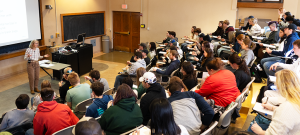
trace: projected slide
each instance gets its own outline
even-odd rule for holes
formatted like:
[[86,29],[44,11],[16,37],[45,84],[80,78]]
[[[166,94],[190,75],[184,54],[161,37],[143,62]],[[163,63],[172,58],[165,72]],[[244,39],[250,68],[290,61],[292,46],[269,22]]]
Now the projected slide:
[[0,46],[2,42],[3,43],[7,43],[9,42],[21,40],[28,39],[28,29],[27,20],[26,5],[25,0],[5,0],[7,1],[1,3],[0,6]]

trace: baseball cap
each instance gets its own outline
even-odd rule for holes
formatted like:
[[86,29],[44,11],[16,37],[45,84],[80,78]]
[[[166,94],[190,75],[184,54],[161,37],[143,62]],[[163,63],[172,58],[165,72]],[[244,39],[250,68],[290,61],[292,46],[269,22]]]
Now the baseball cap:
[[249,16],[248,19],[254,18],[254,16]]
[[144,82],[143,81],[147,83],[152,84],[156,82],[157,80],[155,74],[151,72],[148,72],[144,73],[145,74],[141,77],[139,79],[140,82]]
[[146,45],[147,44],[143,43],[138,44],[143,47],[145,49],[146,49]]
[[294,24],[289,24],[287,28],[289,29],[296,30],[297,28],[298,27]]
[[141,51],[143,52],[147,54],[148,54],[148,51],[149,50],[145,49]]
[[206,35],[204,33],[201,33],[200,32],[199,37],[203,37],[202,38]]
[[64,69],[64,74],[68,74],[72,72],[72,68],[68,67]]

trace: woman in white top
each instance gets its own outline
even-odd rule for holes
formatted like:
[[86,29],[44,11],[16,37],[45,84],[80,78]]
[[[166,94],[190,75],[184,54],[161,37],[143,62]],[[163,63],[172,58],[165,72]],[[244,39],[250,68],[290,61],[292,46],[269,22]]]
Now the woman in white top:
[[261,34],[261,27],[257,24],[258,20],[257,18],[252,18],[249,20],[249,24],[252,25],[251,29],[249,30],[248,28],[247,32],[249,36],[256,36],[260,34]]
[[149,55],[150,57],[149,58],[151,59],[156,56],[156,44],[154,42],[150,42],[150,50],[148,51],[150,51]]
[[281,28],[279,32],[280,42],[279,40],[279,45],[277,51],[283,51],[284,45],[284,43],[287,37],[284,32],[284,29],[286,28]]
[[196,31],[196,26],[192,26],[190,35],[188,36],[184,36],[185,38],[190,39],[196,39],[198,35],[194,34],[195,29]]
[[[189,134],[185,127],[178,124],[181,124],[179,123],[175,123],[172,106],[171,105],[168,100],[169,99],[163,98],[157,98],[153,100],[149,108],[150,109],[151,117],[150,129],[151,133],[148,134],[151,135],[189,135]],[[133,135],[140,134],[137,130],[133,134]]]
[[29,48],[26,50],[24,58],[26,60],[28,60],[27,67],[27,69],[31,94],[34,94],[36,90],[36,92],[40,92],[40,90],[38,90],[39,74],[40,68],[38,60],[45,57],[48,57],[48,54],[44,55],[45,56],[40,56],[40,51],[38,47],[39,46],[39,42],[36,40],[32,40],[30,44],[29,43]]
[[259,135],[299,135],[300,133],[300,120],[299,122],[300,116],[300,81],[299,79],[293,71],[284,69],[276,73],[276,79],[275,86],[276,84],[278,90],[282,97],[286,98],[287,101],[284,102],[278,107],[268,104],[263,104],[262,106],[266,109],[274,111],[274,113],[272,117],[272,121],[269,126],[265,131],[257,124],[256,123],[251,126],[251,130],[255,133]]

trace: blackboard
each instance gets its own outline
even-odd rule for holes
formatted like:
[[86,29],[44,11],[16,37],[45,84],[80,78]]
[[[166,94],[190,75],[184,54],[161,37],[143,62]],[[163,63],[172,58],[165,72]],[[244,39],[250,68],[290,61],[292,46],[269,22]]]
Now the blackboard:
[[104,11],[101,11],[97,12],[91,12],[77,13],[65,14],[61,14],[62,37],[62,41],[65,42],[68,40],[73,39],[73,41],[77,39],[78,34],[86,33],[86,38],[91,38],[93,37],[105,35],[105,13]]

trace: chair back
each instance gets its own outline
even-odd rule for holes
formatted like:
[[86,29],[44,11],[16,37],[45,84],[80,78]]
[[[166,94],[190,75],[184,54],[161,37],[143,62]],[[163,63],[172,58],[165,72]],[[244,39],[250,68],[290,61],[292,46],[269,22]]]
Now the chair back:
[[249,64],[248,66],[250,69],[256,60],[257,58],[255,55],[254,58]]
[[214,135],[212,133],[213,129],[217,126],[218,122],[219,121],[214,121],[216,122],[213,122],[209,128],[199,135]]
[[242,103],[245,101],[249,93],[251,85],[254,81],[255,79],[255,77],[251,77],[251,81],[247,84],[246,88],[244,89],[242,93],[243,95]]
[[151,69],[152,65],[151,67],[152,63],[151,61],[146,67],[146,70],[147,72]]
[[25,134],[25,133],[28,129],[33,128],[33,123],[31,122],[27,123],[26,123],[18,126],[12,127],[8,129],[2,130],[5,131],[9,132],[14,135]]
[[67,127],[52,134],[53,135],[73,135],[72,131],[75,126],[76,125],[72,125],[72,126]]
[[231,118],[234,111],[238,104],[237,103],[233,103],[235,104],[227,110],[221,115],[218,123],[216,127],[217,128],[214,128],[212,132],[213,132],[214,135],[221,135],[225,134],[231,122]]
[[103,92],[103,94],[108,95],[112,95],[114,92],[113,93],[114,89],[115,88],[109,88],[109,89]]
[[86,112],[86,108],[87,110],[86,106],[90,106],[88,105],[92,104],[93,100],[92,98],[85,100],[77,104],[75,108],[74,112]]
[[174,75],[180,68],[179,68],[175,70],[171,73],[170,77],[173,77]]
[[[237,108],[240,109],[242,105],[242,100],[244,95],[242,94],[244,93],[241,94],[237,97],[235,101],[237,104]],[[245,92],[246,87],[244,90]]]
[[121,134],[122,135],[127,135],[137,130],[138,129],[142,128],[144,125],[142,125],[138,126],[138,127],[133,129]]

